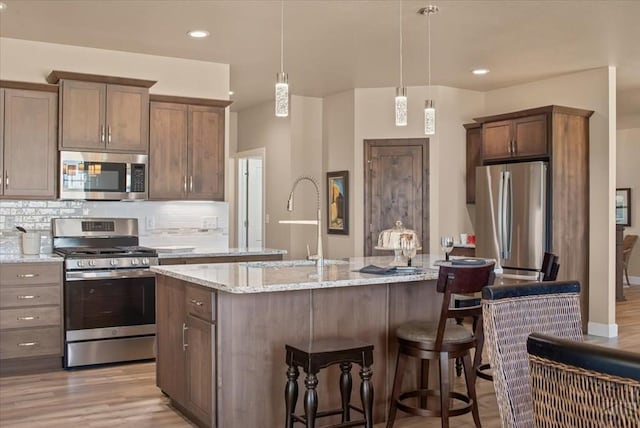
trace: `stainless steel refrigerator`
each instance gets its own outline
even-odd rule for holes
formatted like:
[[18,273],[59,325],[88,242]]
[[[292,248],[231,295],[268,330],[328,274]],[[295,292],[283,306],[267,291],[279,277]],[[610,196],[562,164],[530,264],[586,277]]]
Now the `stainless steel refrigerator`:
[[525,274],[540,269],[549,240],[548,233],[549,221],[547,201],[547,163],[537,161],[533,162],[501,164],[476,167],[476,256],[496,259],[496,267],[503,269],[505,273]]

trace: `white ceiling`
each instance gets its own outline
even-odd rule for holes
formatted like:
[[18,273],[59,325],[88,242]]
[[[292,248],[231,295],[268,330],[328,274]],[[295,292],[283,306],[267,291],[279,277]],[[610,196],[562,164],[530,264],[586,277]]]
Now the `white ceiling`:
[[[406,0],[402,2],[404,35],[404,86],[426,85],[426,18],[416,11],[430,3],[440,6],[440,12],[432,18],[432,84],[479,90],[494,89],[565,73],[610,65],[617,66],[618,114],[640,114],[640,1],[420,1]],[[9,6],[0,15],[0,36],[227,63],[231,65],[231,87],[234,92],[232,110],[239,110],[273,98],[273,86],[280,59],[280,1],[146,0],[1,0]],[[285,5],[285,65],[293,95],[322,96],[356,87],[386,87],[399,85],[399,0],[359,1],[336,0],[286,0]],[[212,36],[200,41],[185,36],[186,30],[208,29]],[[472,75],[470,69],[487,66],[492,72],[483,78]]]

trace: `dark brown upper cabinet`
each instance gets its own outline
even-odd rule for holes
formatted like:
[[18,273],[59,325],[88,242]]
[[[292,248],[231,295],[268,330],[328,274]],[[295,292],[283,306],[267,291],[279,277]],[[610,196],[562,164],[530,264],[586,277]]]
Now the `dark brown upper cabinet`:
[[484,161],[499,160],[506,160],[516,158],[529,158],[544,157],[548,155],[548,130],[546,113],[532,116],[484,123],[482,127],[483,136],[482,157]]
[[224,178],[225,172],[224,161],[225,109],[231,101],[176,97],[153,95],[151,99],[150,116],[150,181],[149,198],[159,200],[224,200]]
[[49,85],[4,81],[0,81],[0,197],[9,198],[40,199],[54,199],[56,194],[57,116],[57,86]]
[[464,124],[466,131],[466,203],[471,204],[475,204],[475,193],[476,167],[482,165],[482,125],[478,123]]
[[59,128],[59,149],[66,150],[108,152],[148,153],[149,117],[149,88],[157,82],[153,81],[59,71],[52,71],[47,78],[48,83],[59,83],[60,105]]

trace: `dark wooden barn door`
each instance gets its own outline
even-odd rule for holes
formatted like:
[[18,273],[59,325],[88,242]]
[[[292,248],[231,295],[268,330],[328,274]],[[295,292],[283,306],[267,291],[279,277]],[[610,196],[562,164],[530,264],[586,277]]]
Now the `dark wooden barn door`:
[[365,140],[365,255],[392,255],[388,252],[374,250],[380,231],[393,227],[396,220],[401,220],[406,228],[414,229],[421,238],[423,252],[428,252],[429,244],[429,160],[427,139],[386,139],[382,140]]

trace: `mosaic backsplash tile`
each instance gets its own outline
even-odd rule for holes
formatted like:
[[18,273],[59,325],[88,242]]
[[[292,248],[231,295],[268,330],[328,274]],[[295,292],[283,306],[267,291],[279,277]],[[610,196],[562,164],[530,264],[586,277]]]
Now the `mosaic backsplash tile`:
[[178,201],[166,202],[144,201],[130,202],[104,201],[41,201],[19,200],[0,200],[0,253],[9,254],[21,253],[21,235],[14,227],[21,226],[27,230],[41,232],[41,253],[51,253],[51,219],[56,218],[125,217],[138,218],[140,241],[142,245],[173,245],[177,243],[199,245],[228,246],[228,204],[224,202],[198,202]]

